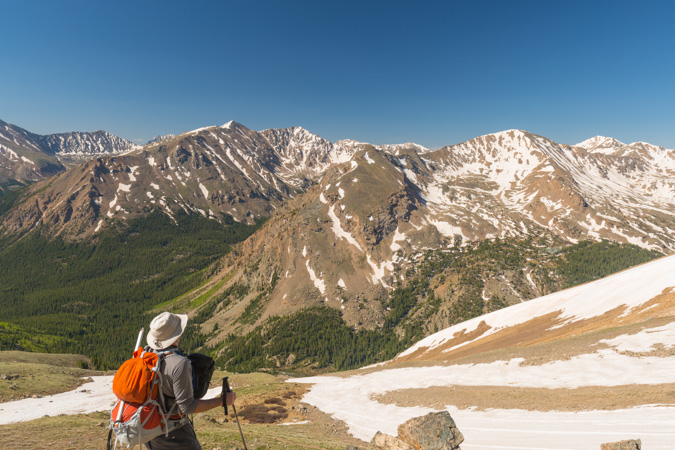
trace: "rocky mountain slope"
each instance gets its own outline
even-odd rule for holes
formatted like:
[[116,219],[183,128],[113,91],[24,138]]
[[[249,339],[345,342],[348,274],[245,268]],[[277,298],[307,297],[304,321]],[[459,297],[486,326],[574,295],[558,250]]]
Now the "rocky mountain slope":
[[98,156],[120,154],[138,147],[130,142],[104,131],[99,130],[94,132],[74,132],[45,135],[38,135],[16,126],[0,120],[0,184],[13,180],[22,183],[36,181],[66,170],[66,168]]
[[229,220],[252,223],[258,218],[268,217],[279,205],[303,192],[303,188],[315,182],[334,161],[346,160],[359,144],[332,144],[300,128],[255,132],[233,121],[221,126],[207,127],[164,139],[125,154],[92,160],[33,187],[3,219],[0,228],[6,233],[24,233],[39,225],[46,225],[54,233],[77,237],[87,236],[97,232],[107,224],[159,210],[170,216],[179,209],[225,222]]
[[[620,143],[611,151],[558,144],[548,139],[515,129],[485,136],[434,151],[421,151],[414,145],[385,148],[363,145],[345,162],[333,164],[313,187],[275,212],[266,225],[223,263],[227,274],[251,287],[249,296],[241,299],[242,305],[223,310],[215,321],[235,322],[245,306],[256,310],[259,320],[322,303],[340,310],[347,324],[377,326],[387,314],[383,300],[394,287],[406,284],[408,270],[416,270],[428,252],[486,239],[534,239],[537,246],[556,248],[589,239],[631,243],[646,248],[669,252],[675,248],[675,185],[671,179],[675,171],[675,152],[641,143],[626,145]],[[520,277],[528,280],[534,289],[519,300],[536,297],[538,281],[524,261]],[[509,279],[505,285],[483,292],[484,296],[519,290]]]

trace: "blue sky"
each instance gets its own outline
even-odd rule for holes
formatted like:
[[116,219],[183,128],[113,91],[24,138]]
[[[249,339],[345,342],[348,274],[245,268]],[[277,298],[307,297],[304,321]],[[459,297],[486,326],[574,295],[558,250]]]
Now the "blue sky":
[[233,119],[255,130],[299,125],[331,141],[348,138],[379,144],[411,141],[434,148],[509,128],[519,128],[570,144],[600,134],[629,142],[641,140],[675,149],[675,2],[638,1],[404,1],[217,1],[0,1],[3,18],[0,33],[3,48],[0,69],[0,119],[41,134],[102,129],[132,140],[146,140],[158,134],[177,133],[204,126],[221,124]]

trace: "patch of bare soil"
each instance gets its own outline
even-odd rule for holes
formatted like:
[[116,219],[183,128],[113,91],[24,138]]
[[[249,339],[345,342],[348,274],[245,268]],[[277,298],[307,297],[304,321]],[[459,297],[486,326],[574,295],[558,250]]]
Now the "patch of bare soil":
[[[344,446],[351,445],[362,447],[364,442],[355,438],[348,432],[348,428],[344,422],[336,419],[314,407],[301,401],[302,396],[308,391],[310,385],[298,384],[283,385],[282,390],[264,391],[257,394],[247,393],[238,398],[236,407],[240,423],[262,426],[278,426],[282,423],[292,427],[294,423],[301,423],[310,430],[310,434],[330,437],[332,441],[344,442]],[[234,423],[236,419],[233,411],[230,407],[228,417],[222,417],[222,409],[217,411],[210,411],[203,414],[208,421],[221,424]],[[282,438],[274,437],[278,442],[284,446],[289,443]]]
[[373,398],[378,401],[387,404],[395,404],[402,407],[421,406],[443,409],[449,405],[453,405],[463,409],[474,407],[480,410],[493,409],[520,409],[532,411],[568,411],[572,412],[588,410],[614,410],[649,404],[675,405],[675,383],[656,385],[631,385],[611,387],[586,387],[571,389],[521,388],[485,386],[468,386],[436,387],[393,391]]

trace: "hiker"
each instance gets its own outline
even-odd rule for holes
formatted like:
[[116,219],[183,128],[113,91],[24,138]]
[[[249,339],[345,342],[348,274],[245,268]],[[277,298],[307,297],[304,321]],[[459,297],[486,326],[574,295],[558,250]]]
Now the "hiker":
[[[164,312],[154,318],[150,325],[150,330],[147,335],[148,351],[168,351],[173,352],[165,357],[160,367],[160,371],[163,377],[163,392],[167,399],[166,410],[170,410],[174,404],[178,404],[179,416],[172,416],[176,421],[180,421],[182,417],[192,414],[224,406],[222,396],[210,399],[195,399],[193,389],[193,377],[191,364],[187,357],[180,351],[179,344],[188,321],[187,315]],[[169,433],[168,437],[163,434],[153,439],[145,444],[146,448],[152,450],[202,450],[190,421],[184,420],[185,424]],[[228,392],[225,399],[228,406],[233,405],[237,395],[233,392]]]

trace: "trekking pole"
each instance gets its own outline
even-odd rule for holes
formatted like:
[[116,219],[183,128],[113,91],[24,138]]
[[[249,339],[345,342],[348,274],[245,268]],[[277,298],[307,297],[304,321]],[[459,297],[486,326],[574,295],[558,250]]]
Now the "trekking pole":
[[[223,380],[222,397],[223,395],[223,404],[225,415],[227,415],[227,411],[226,394],[227,393],[232,391],[229,385],[228,377],[224,377]],[[243,433],[234,403],[233,403],[232,407],[237,423],[242,440],[244,446],[244,450],[248,450],[246,444]]]
[[135,346],[134,348],[134,352],[140,347],[144,332],[144,328],[142,327],[138,335],[137,341]]

